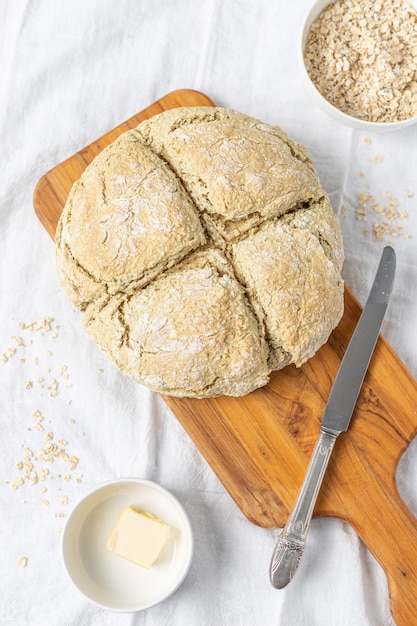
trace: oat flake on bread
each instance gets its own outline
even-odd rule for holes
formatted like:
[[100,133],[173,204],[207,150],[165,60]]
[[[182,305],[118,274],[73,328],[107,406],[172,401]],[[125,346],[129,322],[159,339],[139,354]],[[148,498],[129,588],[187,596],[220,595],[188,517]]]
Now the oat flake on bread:
[[122,135],[95,158],[73,186],[58,225],[56,240],[58,279],[71,301],[84,312],[83,324],[88,333],[126,375],[156,391],[170,395],[200,397],[223,395],[242,396],[267,383],[270,372],[294,362],[298,367],[310,358],[327,340],[343,313],[343,245],[339,224],[304,148],[289,139],[280,128],[271,126],[233,110],[207,107],[187,107],[163,112]]

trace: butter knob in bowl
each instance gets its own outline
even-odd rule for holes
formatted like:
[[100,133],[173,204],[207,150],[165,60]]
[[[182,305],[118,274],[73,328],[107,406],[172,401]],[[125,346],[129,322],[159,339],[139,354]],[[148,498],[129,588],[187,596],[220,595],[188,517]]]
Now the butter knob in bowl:
[[117,555],[130,561],[135,564],[147,569],[151,568],[158,558],[169,536],[169,526],[149,513],[144,513],[135,507],[131,506],[125,506],[120,513],[118,518],[106,542],[107,549]]

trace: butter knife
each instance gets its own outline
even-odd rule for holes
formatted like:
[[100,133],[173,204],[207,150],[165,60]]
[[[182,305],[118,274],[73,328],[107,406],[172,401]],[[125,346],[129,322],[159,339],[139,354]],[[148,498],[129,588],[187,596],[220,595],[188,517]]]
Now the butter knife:
[[306,538],[316,501],[335,442],[339,434],[347,430],[349,425],[366,372],[377,341],[382,322],[387,308],[394,281],[396,262],[396,256],[392,247],[386,246],[383,251],[373,284],[364,308],[341,363],[330,393],[323,417],[318,438],[300,492],[286,524],[280,535],[272,556],[270,567],[270,578],[272,586],[278,589],[284,588],[292,579],[296,571],[305,548]]

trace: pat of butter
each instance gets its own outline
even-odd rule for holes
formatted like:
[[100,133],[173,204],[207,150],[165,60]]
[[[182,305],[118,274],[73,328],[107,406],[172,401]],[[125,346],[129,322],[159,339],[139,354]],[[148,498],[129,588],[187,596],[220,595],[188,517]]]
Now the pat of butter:
[[168,538],[169,532],[169,526],[148,513],[144,513],[131,506],[126,506],[122,510],[106,542],[106,546],[108,550],[146,569],[150,569],[159,556]]

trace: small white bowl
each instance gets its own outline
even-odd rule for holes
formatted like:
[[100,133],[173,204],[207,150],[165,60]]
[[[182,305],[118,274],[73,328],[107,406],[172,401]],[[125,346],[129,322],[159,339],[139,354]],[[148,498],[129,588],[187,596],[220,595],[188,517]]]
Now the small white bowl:
[[[417,116],[396,122],[373,122],[364,120],[348,115],[330,103],[319,91],[311,79],[305,66],[304,55],[305,44],[309,30],[314,21],[325,8],[335,0],[317,0],[312,6],[305,18],[303,24],[298,48],[300,59],[301,70],[305,81],[316,102],[320,108],[334,120],[350,127],[370,132],[389,132],[396,131],[417,123]],[[417,0],[412,0],[413,7],[417,7]]]
[[[93,603],[105,609],[122,612],[135,612],[150,608],[174,593],[185,579],[192,561],[194,545],[192,529],[186,513],[176,498],[160,486],[150,481],[131,478],[126,478],[105,483],[92,491],[78,503],[68,519],[63,532],[62,543],[62,553],[65,568],[76,587]],[[146,570],[106,550],[106,540],[122,509],[126,505],[135,506],[156,516],[170,526],[170,536],[158,559],[150,570]]]

